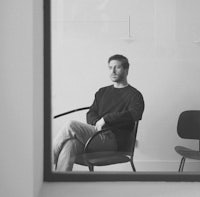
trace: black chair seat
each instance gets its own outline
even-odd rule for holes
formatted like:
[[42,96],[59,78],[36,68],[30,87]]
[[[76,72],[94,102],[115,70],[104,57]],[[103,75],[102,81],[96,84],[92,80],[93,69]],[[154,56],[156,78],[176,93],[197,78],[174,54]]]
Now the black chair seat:
[[101,152],[85,153],[78,156],[77,156],[75,164],[76,163],[80,165],[88,166],[88,164],[91,165],[96,166],[113,165],[111,164],[122,163],[129,162],[130,160],[130,155],[125,152],[117,152],[108,151],[104,152]]
[[175,148],[176,152],[186,158],[194,159],[196,160],[200,160],[200,152],[196,150],[192,150],[192,149],[181,146],[176,146]]

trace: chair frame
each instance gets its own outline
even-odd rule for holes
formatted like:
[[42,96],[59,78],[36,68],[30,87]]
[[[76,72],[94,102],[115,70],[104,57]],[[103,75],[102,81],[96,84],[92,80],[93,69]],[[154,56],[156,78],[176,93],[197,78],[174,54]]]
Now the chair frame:
[[[191,157],[191,156],[186,157],[188,156],[186,155],[191,155],[195,153],[195,154],[199,154],[199,156],[196,157],[198,158],[191,158],[192,159],[196,159],[200,160],[200,142],[200,138],[196,136],[183,136],[186,134],[182,134],[181,131],[183,128],[180,128],[180,125],[182,120],[182,116],[183,116],[187,113],[194,113],[198,111],[196,110],[189,110],[187,111],[183,111],[179,116],[177,127],[178,136],[181,138],[186,139],[191,139],[198,140],[198,150],[194,150],[181,146],[177,146],[175,147],[175,151],[182,156],[181,159],[179,167],[178,172],[183,172],[184,167],[186,159]],[[181,126],[182,127],[182,124]]]
[[[138,126],[139,121],[135,121],[134,123],[134,127],[132,132],[131,133],[131,137],[133,140],[131,144],[130,151],[131,152],[120,152],[121,154],[125,156],[126,155],[128,159],[129,160],[125,162],[130,162],[133,172],[136,172],[136,169],[133,161],[135,146],[136,142],[136,138],[137,134]],[[87,155],[89,148],[90,145],[96,136],[100,135],[112,129],[114,127],[108,127],[106,128],[101,130],[97,132],[87,140],[86,145],[85,143],[83,154],[85,154]],[[81,108],[74,109],[60,114],[59,114],[55,116],[54,115],[54,119],[58,118],[62,116],[70,114],[76,112],[84,110],[87,110],[91,108],[89,107],[83,107]],[[86,163],[89,169],[89,171],[93,172],[94,170],[94,166],[96,165],[92,165],[89,161],[84,162]],[[76,164],[83,165],[81,164],[75,162]],[[116,162],[115,164],[117,164]]]
[[[132,151],[128,152],[120,152],[121,154],[128,155],[129,157],[129,161],[131,164],[131,166],[134,172],[136,172],[136,170],[133,160],[135,145],[137,132],[138,126],[138,122],[140,121],[135,121],[134,127],[132,133],[135,135],[130,137],[133,137],[133,142],[130,144],[132,145],[130,150]],[[94,135],[89,138],[85,145],[83,154],[86,153],[87,155],[89,147],[89,146],[96,136],[100,135],[109,130],[113,128],[112,127],[108,127],[110,128],[103,129],[95,133]],[[94,166],[89,163],[88,162],[88,166],[90,171],[94,171]]]

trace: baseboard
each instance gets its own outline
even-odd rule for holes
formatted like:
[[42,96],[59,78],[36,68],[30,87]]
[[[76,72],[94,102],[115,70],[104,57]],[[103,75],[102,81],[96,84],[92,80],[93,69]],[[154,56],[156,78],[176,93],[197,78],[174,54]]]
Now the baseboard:
[[[180,161],[171,161],[165,160],[167,161],[160,160],[146,161],[142,161],[136,160],[138,161],[134,161],[134,162],[137,172],[151,172],[155,171],[166,172],[177,172],[179,167]],[[101,167],[95,167],[95,171],[132,171],[132,169],[130,163],[126,163],[124,164],[120,164],[112,165]],[[200,161],[194,160],[186,160],[185,166],[184,167],[184,171],[200,171]],[[74,165],[74,171],[88,171],[88,168],[83,166],[78,165]]]

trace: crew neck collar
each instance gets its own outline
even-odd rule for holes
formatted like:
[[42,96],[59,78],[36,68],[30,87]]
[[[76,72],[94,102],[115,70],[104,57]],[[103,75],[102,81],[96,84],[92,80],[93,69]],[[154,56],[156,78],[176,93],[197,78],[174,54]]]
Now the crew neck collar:
[[113,88],[116,89],[122,89],[130,86],[129,85],[128,83],[126,86],[120,87],[115,87],[113,83]]

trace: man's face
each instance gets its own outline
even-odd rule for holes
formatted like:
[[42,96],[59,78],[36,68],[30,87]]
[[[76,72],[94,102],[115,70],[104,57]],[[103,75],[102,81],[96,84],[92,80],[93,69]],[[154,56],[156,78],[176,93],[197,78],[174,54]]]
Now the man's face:
[[121,62],[117,60],[111,60],[108,66],[110,73],[110,75],[111,81],[119,83],[119,82],[123,82],[126,78],[128,73],[128,69],[124,69],[124,67],[123,67]]

